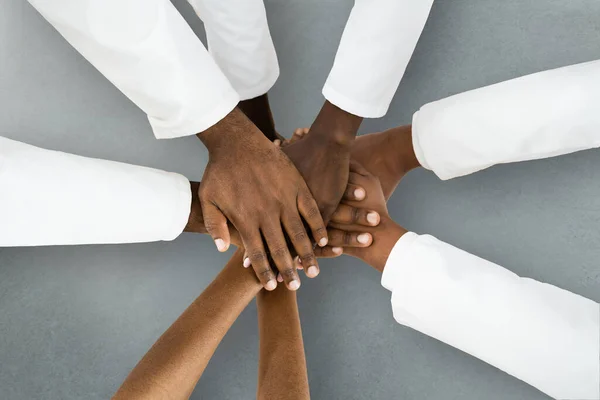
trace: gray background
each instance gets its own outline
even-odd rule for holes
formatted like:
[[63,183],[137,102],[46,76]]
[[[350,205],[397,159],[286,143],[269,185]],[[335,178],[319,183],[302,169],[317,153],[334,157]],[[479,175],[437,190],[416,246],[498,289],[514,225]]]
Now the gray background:
[[[154,341],[219,272],[229,256],[216,253],[208,237],[185,234],[173,242],[129,245],[0,249],[0,399],[107,399]],[[404,226],[419,233],[429,233],[466,250],[504,265],[519,274],[541,280],[600,301],[599,233],[600,207],[600,153],[592,150],[558,158],[496,167],[469,177],[443,182],[427,171],[415,171],[406,178],[389,204],[392,215]],[[542,393],[468,355],[393,322],[389,293],[380,286],[378,273],[353,259],[323,261],[320,279],[304,281],[299,297],[312,394],[314,399],[545,399]],[[155,141],[145,116],[66,43],[24,0],[0,0],[0,134],[47,148],[177,171],[200,180],[208,156],[197,138]],[[600,0],[437,0],[411,63],[386,118],[364,122],[362,132],[376,131],[408,122],[419,105],[456,93],[537,71],[600,58]],[[271,93],[278,129],[285,133],[310,123],[322,103],[320,89],[327,75],[352,2],[339,0],[270,1],[266,1],[270,25],[281,63],[281,77]],[[257,336],[256,311],[253,303],[239,318],[216,353],[193,395],[193,399],[248,399],[254,397],[257,373]],[[174,1],[200,36],[203,26],[183,0]]]

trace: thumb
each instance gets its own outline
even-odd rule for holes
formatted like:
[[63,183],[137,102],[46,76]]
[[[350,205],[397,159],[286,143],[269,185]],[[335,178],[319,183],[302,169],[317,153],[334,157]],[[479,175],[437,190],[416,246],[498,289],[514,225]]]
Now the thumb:
[[227,224],[227,219],[218,208],[217,206],[209,202],[202,201],[201,203],[205,227],[208,233],[213,239],[218,250],[221,252],[227,251],[230,245],[230,236]]

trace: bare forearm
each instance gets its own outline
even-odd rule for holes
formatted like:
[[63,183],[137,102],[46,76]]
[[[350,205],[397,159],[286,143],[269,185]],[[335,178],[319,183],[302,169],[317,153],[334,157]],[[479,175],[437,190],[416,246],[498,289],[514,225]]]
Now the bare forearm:
[[274,121],[267,94],[255,98],[241,101],[238,106],[241,111],[262,131],[264,135],[272,141],[278,138],[275,128]]
[[238,316],[262,287],[251,271],[241,268],[243,251],[238,250],[223,270],[207,288],[157,341],[130,374],[115,395],[113,399],[187,399],[192,391],[221,340]]
[[303,342],[300,321],[295,293],[280,286],[273,292],[261,291],[257,296],[257,301],[260,339],[259,374],[257,399],[275,399],[290,400],[309,399],[310,395]]

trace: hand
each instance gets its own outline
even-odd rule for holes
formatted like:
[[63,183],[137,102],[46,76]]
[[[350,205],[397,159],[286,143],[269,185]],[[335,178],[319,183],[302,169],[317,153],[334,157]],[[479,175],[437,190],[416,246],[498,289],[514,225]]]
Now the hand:
[[[359,201],[353,200],[343,202],[333,216],[328,228],[329,242],[328,246],[316,250],[317,257],[337,257],[342,253],[335,247],[342,247],[344,253],[361,259],[378,270],[382,272],[388,257],[391,251],[398,240],[407,231],[391,219],[387,210],[384,194],[377,178],[358,163],[352,161],[349,183],[363,189],[366,193],[365,199]],[[372,239],[372,245],[365,247],[347,246],[348,238],[352,238],[353,232],[362,232],[370,234]],[[380,219],[378,224],[369,226],[364,224],[365,220],[375,222],[375,213]]]
[[352,146],[351,153],[351,158],[359,163],[368,171],[379,179],[382,189],[384,197],[387,201],[394,191],[401,179],[411,170],[420,166],[419,162],[414,152],[412,141],[412,136],[411,125],[396,127],[383,132],[367,134],[357,137]]
[[[412,142],[412,125],[406,125],[387,130],[383,132],[372,133],[358,136],[351,145],[351,159],[357,161],[368,171],[379,179],[386,201],[390,198],[400,181],[410,170],[421,166],[415,154]],[[298,128],[289,142],[293,142],[304,138],[309,132],[309,128]]]
[[328,221],[342,198],[348,182],[350,155],[350,146],[362,119],[347,113],[331,104],[326,102],[311,128],[311,134],[303,139],[283,147],[283,151],[292,161],[306,182],[321,211],[324,221]]
[[226,251],[230,243],[230,235],[227,226],[227,220],[237,229],[248,255],[243,263],[252,265],[260,281],[267,290],[273,290],[277,285],[274,272],[270,267],[267,253],[263,245],[263,236],[270,251],[270,255],[289,289],[295,290],[301,285],[284,237],[284,230],[305,265],[318,266],[309,237],[305,230],[302,219],[306,221],[316,241],[321,245],[327,244],[326,230],[317,206],[304,181],[290,160],[254,126],[242,112],[236,109],[224,119],[206,131],[198,135],[209,150],[209,160],[199,190],[199,196],[205,226],[220,251]]
[[[209,234],[205,226],[202,211],[201,204],[198,193],[199,192],[200,182],[190,182],[192,199],[190,214],[184,232],[207,234]],[[243,247],[243,244],[239,234],[235,227],[228,222],[228,227],[231,243],[238,247]]]

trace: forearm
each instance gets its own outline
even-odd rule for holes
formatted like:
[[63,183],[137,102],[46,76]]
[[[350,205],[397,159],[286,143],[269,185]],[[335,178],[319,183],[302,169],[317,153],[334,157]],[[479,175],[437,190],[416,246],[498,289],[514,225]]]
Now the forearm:
[[328,101],[349,112],[365,118],[379,118],[385,114],[401,80],[429,15],[433,0],[356,0],[342,36],[332,69],[323,89],[323,94]]
[[85,157],[43,149],[23,143],[0,137],[0,165],[3,171],[0,175],[0,222],[0,246],[24,246],[132,243],[175,239],[183,230],[189,217],[191,192],[189,181],[181,175],[144,167],[111,161]]
[[240,97],[181,15],[169,0],[66,0],[58,1],[28,0],[59,31],[62,36],[111,82],[147,114],[157,138],[169,138],[192,135],[205,130],[220,120],[235,107]]
[[240,101],[238,106],[242,112],[246,115],[267,138],[272,141],[279,138],[275,129],[275,125],[268,98],[266,93],[262,95],[251,99]]
[[309,399],[310,397],[306,363],[300,321],[295,292],[290,291],[281,285],[275,291],[269,292],[262,290],[257,296],[257,302],[260,342],[259,373],[257,395],[257,399],[278,399],[287,400]]
[[392,291],[392,304],[397,321],[470,354],[526,382],[553,397],[561,399],[597,399],[600,395],[600,307],[595,302],[551,285],[518,276],[500,266],[465,252],[427,235],[421,236],[410,233],[403,236],[394,247],[383,272],[382,285]]
[[551,157],[600,146],[600,115],[597,111],[597,106],[600,102],[600,60],[591,62],[545,71],[458,94],[423,106],[413,116],[413,146],[421,164],[434,172],[443,180],[465,175],[499,164]]
[[326,100],[310,129],[312,134],[316,136],[325,143],[334,143],[343,146],[349,146],[355,138],[363,118],[344,110]]
[[205,290],[158,340],[133,370],[115,395],[114,399],[155,399],[167,397],[171,399],[188,399],[218,345],[237,317],[260,290],[261,286],[251,271],[240,267],[242,263],[243,250],[239,248],[223,270]]

